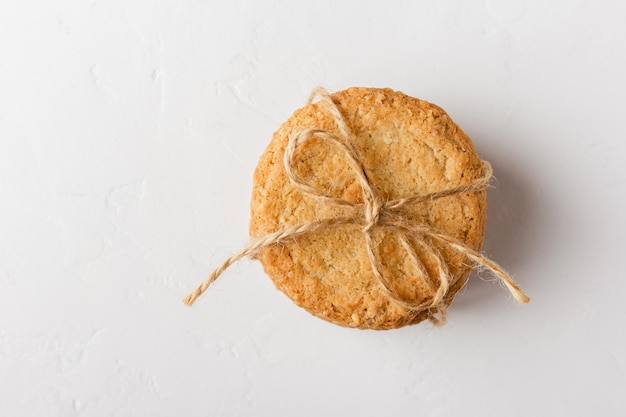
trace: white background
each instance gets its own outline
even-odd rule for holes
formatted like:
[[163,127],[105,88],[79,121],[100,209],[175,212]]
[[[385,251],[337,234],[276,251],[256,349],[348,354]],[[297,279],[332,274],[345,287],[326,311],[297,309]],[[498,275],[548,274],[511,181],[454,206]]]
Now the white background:
[[[626,281],[623,270],[626,229],[626,144],[624,130],[626,86],[626,4],[621,1],[261,1],[4,1],[0,4],[0,415],[5,416],[460,416],[626,416]],[[270,136],[318,84],[335,91],[352,86],[391,87],[441,105],[471,135],[479,153],[493,164],[497,180],[490,192],[485,252],[506,267],[533,299],[522,307],[486,273],[475,274],[450,311],[449,324],[438,330],[427,323],[382,333],[336,327],[307,314],[276,289],[257,262],[245,260],[228,270],[192,309],[180,301],[215,266],[246,243],[253,169]]]

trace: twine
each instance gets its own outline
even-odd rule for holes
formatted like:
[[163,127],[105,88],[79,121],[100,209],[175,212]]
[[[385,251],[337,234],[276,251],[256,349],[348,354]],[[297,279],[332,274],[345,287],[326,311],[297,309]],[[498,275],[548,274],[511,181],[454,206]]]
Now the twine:
[[[320,203],[342,206],[351,214],[345,217],[323,220],[314,220],[291,226],[285,226],[276,231],[254,239],[238,253],[230,257],[211,273],[201,285],[184,299],[184,303],[189,306],[231,265],[244,257],[257,255],[264,248],[290,240],[307,233],[340,225],[357,225],[365,236],[367,254],[371,265],[372,272],[385,294],[392,300],[408,310],[415,312],[429,311],[428,318],[436,324],[444,324],[446,313],[445,297],[452,283],[447,263],[433,243],[435,241],[455,250],[477,265],[487,268],[500,280],[519,303],[525,304],[530,300],[513,279],[496,263],[458,240],[427,225],[406,219],[400,209],[407,206],[459,194],[479,191],[485,188],[493,174],[490,163],[483,161],[483,176],[468,184],[437,192],[398,199],[384,200],[369,179],[357,151],[353,146],[352,133],[339,109],[327,91],[322,88],[315,88],[311,94],[308,103],[319,97],[333,117],[339,131],[339,135],[323,129],[310,128],[299,131],[291,136],[284,153],[284,164],[285,172],[292,185],[303,193],[318,199]],[[300,146],[314,138],[321,139],[344,153],[349,166],[355,174],[362,191],[363,203],[356,203],[328,195],[325,190],[312,187],[296,174],[293,167],[297,161],[295,157]],[[401,298],[393,289],[381,272],[382,266],[375,252],[372,235],[375,228],[386,228],[395,233],[408,257],[416,266],[424,282],[434,294],[431,298],[419,303]],[[425,253],[435,260],[438,278],[438,286],[432,283],[411,242],[425,248]]]

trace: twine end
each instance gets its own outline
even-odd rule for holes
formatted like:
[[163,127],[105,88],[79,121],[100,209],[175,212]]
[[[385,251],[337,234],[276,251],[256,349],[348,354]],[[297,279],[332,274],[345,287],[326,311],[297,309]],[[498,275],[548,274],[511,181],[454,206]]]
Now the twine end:
[[197,298],[198,297],[194,294],[190,294],[183,299],[183,303],[187,306],[191,307]]
[[515,297],[519,304],[526,304],[530,302],[530,297],[523,293],[519,293],[521,294],[516,294]]
[[504,283],[509,290],[509,291],[516,301],[520,304],[526,304],[530,302],[530,297],[526,295],[512,279],[507,275]]

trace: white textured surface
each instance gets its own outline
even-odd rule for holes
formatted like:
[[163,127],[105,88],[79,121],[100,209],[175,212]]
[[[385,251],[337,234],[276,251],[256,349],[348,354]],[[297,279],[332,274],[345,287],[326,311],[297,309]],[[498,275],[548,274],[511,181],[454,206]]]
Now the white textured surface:
[[[3,1],[0,7],[0,400],[1,416],[317,416],[321,415],[408,416],[626,416],[626,282],[623,270],[626,229],[626,143],[624,129],[626,86],[625,3],[620,1],[376,1],[238,1]],[[449,324],[439,330],[425,324],[387,332],[357,331],[334,326],[306,314],[275,289],[257,262],[245,261],[231,268],[191,310],[180,301],[215,265],[246,242],[251,177],[258,158],[273,133],[317,84],[336,90],[354,85],[391,87],[441,105],[471,135],[480,154],[493,163],[498,180],[491,192],[485,252],[504,264],[533,299],[522,308],[497,284],[473,278],[450,312]]]

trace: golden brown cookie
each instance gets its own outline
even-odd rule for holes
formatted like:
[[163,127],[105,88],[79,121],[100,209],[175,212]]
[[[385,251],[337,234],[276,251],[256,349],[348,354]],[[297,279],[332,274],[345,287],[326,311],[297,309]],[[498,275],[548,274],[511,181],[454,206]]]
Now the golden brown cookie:
[[[352,133],[350,140],[358,153],[370,182],[386,201],[447,190],[469,183],[484,175],[483,165],[467,135],[437,106],[389,89],[352,88],[332,94],[332,98]],[[391,298],[374,275],[368,255],[362,226],[355,224],[338,224],[298,236],[264,248],[256,255],[277,287],[297,304],[316,316],[343,326],[376,329],[389,329],[419,322],[443,311],[438,309],[413,310]],[[273,232],[284,226],[340,217],[346,213],[343,207],[324,203],[294,186],[287,177],[283,161],[285,150],[291,136],[307,128],[323,129],[341,135],[326,102],[316,102],[299,109],[277,131],[263,154],[255,171],[251,207],[250,235],[254,238]],[[410,258],[393,230],[380,227],[372,231],[373,247],[391,289],[399,298],[415,303],[426,302],[433,297],[439,282],[437,258],[426,246],[433,245],[446,262],[451,280],[443,304],[447,307],[464,284],[473,263],[449,246],[430,238],[412,239],[411,244],[422,263],[427,277]],[[478,251],[482,245],[486,216],[486,195],[484,191],[471,191],[406,206],[401,212],[408,221],[425,224]],[[327,152],[327,146],[314,139],[303,144],[297,157],[296,173],[310,185],[331,195],[359,204],[363,203],[362,191],[354,171],[347,166],[345,156],[340,152]]]

